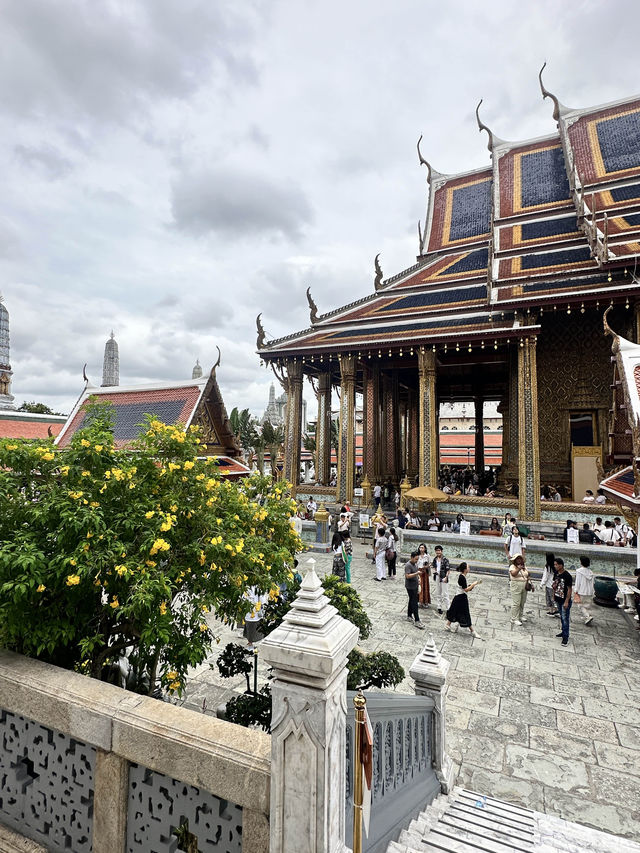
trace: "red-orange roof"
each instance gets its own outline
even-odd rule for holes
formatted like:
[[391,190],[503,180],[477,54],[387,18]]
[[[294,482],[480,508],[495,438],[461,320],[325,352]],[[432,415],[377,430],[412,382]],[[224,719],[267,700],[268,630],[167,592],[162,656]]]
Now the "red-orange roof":
[[64,424],[60,422],[22,420],[14,418],[8,419],[0,418],[0,438],[33,439],[45,439],[49,437],[49,428],[53,436],[57,436],[61,430]]

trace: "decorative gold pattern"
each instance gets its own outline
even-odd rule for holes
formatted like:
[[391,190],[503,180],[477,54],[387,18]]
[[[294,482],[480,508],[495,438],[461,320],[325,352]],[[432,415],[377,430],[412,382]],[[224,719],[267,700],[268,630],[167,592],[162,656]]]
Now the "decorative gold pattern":
[[363,364],[363,470],[365,475],[374,483],[380,475],[378,462],[379,434],[379,400],[380,372],[378,367],[371,367]]
[[536,359],[536,336],[521,339],[518,349],[518,445],[519,467],[519,517],[524,520],[536,521],[540,519],[540,479],[538,425],[538,401]]
[[341,375],[340,416],[337,491],[337,498],[339,502],[351,501],[353,497],[355,458],[355,357],[350,355],[339,355]]
[[285,432],[285,442],[283,476],[287,480],[292,483],[294,493],[299,480],[301,448],[302,406],[302,389],[303,383],[302,362],[289,359],[286,364],[286,387],[287,398]]
[[326,486],[330,479],[330,460],[331,448],[330,444],[331,432],[331,371],[324,371],[318,377],[318,416],[316,430],[316,481]]
[[431,350],[421,347],[418,353],[419,391],[419,486],[438,486],[437,432],[436,373],[436,356]]

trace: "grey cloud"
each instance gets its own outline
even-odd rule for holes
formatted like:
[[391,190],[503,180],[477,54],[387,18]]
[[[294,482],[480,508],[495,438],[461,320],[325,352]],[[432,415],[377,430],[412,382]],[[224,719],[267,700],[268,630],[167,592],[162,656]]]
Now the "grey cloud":
[[231,166],[182,173],[173,183],[171,205],[175,224],[179,229],[200,235],[212,232],[233,239],[257,237],[300,239],[304,229],[312,220],[313,216],[310,204],[302,191],[286,179],[279,181],[265,177],[246,168],[241,169]]
[[25,166],[39,170],[47,179],[52,180],[60,179],[70,173],[73,168],[73,163],[54,147],[46,144],[39,147],[35,147],[19,144],[14,147],[15,156]]
[[69,119],[76,113],[114,119],[145,109],[149,98],[183,98],[198,89],[212,72],[222,79],[239,84],[256,83],[257,70],[246,48],[259,22],[258,5],[205,2],[201,0],[179,3],[169,0],[139,0],[135,3],[97,3],[93,0],[9,0],[3,6],[3,49],[0,61],[0,101],[22,115],[26,111],[65,114]]

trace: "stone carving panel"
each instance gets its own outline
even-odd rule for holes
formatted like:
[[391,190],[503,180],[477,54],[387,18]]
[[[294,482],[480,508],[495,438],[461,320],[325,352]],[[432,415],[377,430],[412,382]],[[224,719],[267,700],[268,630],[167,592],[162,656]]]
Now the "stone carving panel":
[[214,795],[136,764],[131,764],[129,775],[129,794],[127,828],[127,853],[138,853],[143,850],[152,853],[176,853],[184,847],[175,832],[183,826],[182,833],[202,853],[242,853],[242,807]]
[[62,733],[43,726],[31,720],[0,710],[0,732],[2,736],[2,748],[0,752],[0,823],[38,842],[51,851],[73,851],[79,853],[92,850],[95,749]]

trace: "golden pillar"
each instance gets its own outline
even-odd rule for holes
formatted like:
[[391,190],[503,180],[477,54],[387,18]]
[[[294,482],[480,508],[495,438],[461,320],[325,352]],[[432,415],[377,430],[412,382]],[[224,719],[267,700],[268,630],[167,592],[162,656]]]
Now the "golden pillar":
[[532,336],[520,340],[518,347],[518,432],[519,490],[519,519],[535,521],[540,520],[540,474],[538,420],[538,399],[536,353],[536,337]]
[[283,477],[293,484],[292,494],[295,494],[300,474],[302,419],[302,394],[303,382],[302,363],[296,359],[288,359],[286,365],[287,398],[285,432],[284,455]]
[[420,486],[438,486],[437,427],[436,375],[436,354],[430,350],[421,347],[418,353],[419,387],[418,417],[419,425],[419,446],[418,450],[419,460],[418,469]]
[[330,371],[325,371],[318,376],[318,416],[316,430],[316,482],[327,486],[330,480],[331,462],[331,402],[332,388]]
[[475,418],[475,461],[474,466],[476,471],[480,474],[484,471],[485,464],[484,457],[484,430],[483,411],[484,401],[483,396],[479,395],[474,398]]
[[416,393],[410,390],[409,405],[409,438],[408,442],[409,446],[408,469],[407,474],[413,484],[418,469],[419,451],[419,430],[418,401]]
[[351,501],[353,497],[355,462],[355,357],[350,355],[340,355],[339,359],[341,375],[340,423],[338,457],[337,496],[338,502]]
[[380,398],[380,369],[376,366],[372,367],[365,364],[363,368],[363,473],[370,483],[375,483],[380,474],[378,462],[378,450],[380,445],[379,420]]

